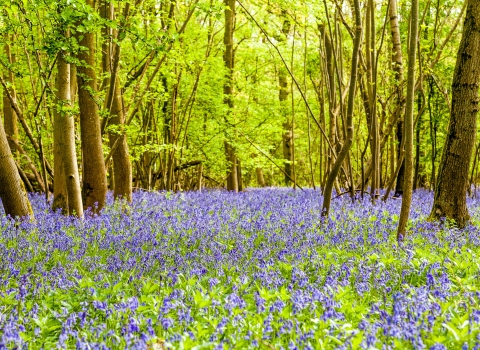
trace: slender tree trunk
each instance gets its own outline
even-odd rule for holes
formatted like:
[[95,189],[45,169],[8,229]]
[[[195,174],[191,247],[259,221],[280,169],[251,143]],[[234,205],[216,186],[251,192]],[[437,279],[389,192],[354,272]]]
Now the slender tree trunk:
[[[234,58],[233,38],[235,21],[235,15],[236,13],[235,8],[236,0],[224,0],[226,6],[225,11],[225,22],[224,43],[225,47],[224,58],[224,63],[227,70],[226,79],[224,86],[224,98],[225,102],[228,107],[228,115],[231,115],[233,108],[233,80]],[[226,158],[229,163],[227,174],[227,190],[238,192],[238,174],[236,154],[234,147],[229,140],[225,140],[225,150]]]
[[28,217],[33,219],[34,215],[23,183],[20,177],[15,161],[11,152],[5,132],[3,124],[0,121],[0,198],[3,204],[4,210],[6,215],[10,215],[12,218],[21,217],[19,218]]
[[[335,79],[334,68],[333,47],[331,39],[325,25],[320,25],[319,30],[322,37],[325,50],[325,66],[323,78],[326,82],[328,100],[329,132],[328,134],[330,143],[335,149],[338,154],[339,151],[339,144],[337,141],[337,118],[333,111],[336,109],[336,98]],[[328,150],[328,160],[326,163],[326,175],[330,172],[334,162],[334,157],[331,150]],[[336,181],[337,192],[339,189]]]
[[[283,128],[282,140],[283,156],[285,162],[284,166],[285,176],[285,185],[289,186],[291,177],[293,178],[292,170],[293,152],[293,146],[292,125],[289,114],[288,99],[289,92],[288,85],[288,78],[287,80],[288,73],[286,67],[280,67],[278,76],[279,82],[279,101],[283,120],[282,124]],[[282,33],[278,38],[278,42],[285,42],[290,31],[291,24],[288,19],[284,19],[282,29]],[[282,10],[282,16],[286,17],[286,12]]]
[[395,192],[394,197],[402,197],[404,190],[405,168],[405,163],[404,159],[405,158],[401,159],[402,151],[400,148],[401,147],[404,134],[404,123],[403,118],[397,123],[396,135],[398,144],[397,153],[397,162],[401,162],[396,179]]
[[459,227],[464,227],[470,219],[466,202],[466,196],[469,183],[468,176],[472,152],[475,142],[477,127],[476,122],[479,100],[478,94],[480,77],[480,2],[475,0],[468,0],[467,8],[462,37],[458,51],[452,86],[452,102],[448,132],[439,169],[433,207],[430,216],[435,219],[446,217],[454,220]]
[[[421,141],[421,131],[422,117],[423,116],[419,115],[416,127],[415,144],[415,168],[414,177],[413,190],[415,191],[419,185],[420,181],[419,182],[420,173],[419,175],[420,169],[420,157],[421,147],[420,149]],[[417,112],[420,113],[422,108],[422,99],[420,95],[419,95],[417,99]]]
[[203,169],[203,163],[200,163],[197,168],[197,174],[196,189],[200,192],[202,191],[202,187]]
[[404,122],[405,138],[405,171],[404,190],[402,198],[402,202],[397,234],[397,239],[400,243],[406,234],[406,228],[410,211],[413,188],[413,173],[414,169],[413,150],[413,141],[414,137],[413,133],[414,119],[415,75],[416,54],[418,31],[418,0],[412,0],[410,19],[410,33],[409,42],[408,65],[407,90],[405,116]]
[[367,9],[366,32],[366,55],[368,84],[367,85],[368,96],[370,111],[370,132],[371,142],[372,164],[372,175],[371,196],[373,200],[375,199],[379,188],[380,172],[380,160],[379,137],[379,132],[378,119],[376,111],[376,56],[375,25],[375,5],[373,0],[369,0]]
[[280,87],[279,94],[280,107],[282,111],[284,122],[282,123],[283,127],[282,143],[283,153],[283,157],[285,161],[284,170],[287,175],[285,175],[285,185],[288,186],[290,182],[290,178],[293,178],[292,173],[292,138],[290,118],[289,119],[288,112],[287,104],[288,96],[288,88],[287,73],[284,68],[280,68],[279,73],[279,83]]
[[240,159],[237,159],[237,175],[238,187],[238,191],[243,191],[244,187],[243,189],[242,172],[242,168]]
[[[392,67],[395,74],[395,80],[397,103],[397,107],[394,112],[399,114],[398,119],[396,114],[392,115],[393,120],[397,118],[396,132],[397,142],[397,162],[399,161],[401,152],[400,148],[402,144],[403,132],[404,125],[402,116],[404,108],[405,101],[403,93],[403,58],[401,44],[401,38],[398,20],[397,6],[397,0],[391,0],[389,8],[390,25],[392,38]],[[404,161],[402,161],[396,180],[396,185],[394,197],[398,197],[403,194],[404,176],[405,172]]]
[[[18,141],[18,125],[17,116],[10,102],[7,91],[4,89],[3,96],[3,109],[5,128],[5,133],[11,138],[16,141]],[[11,85],[9,89],[12,97],[16,100],[16,94],[14,86],[14,77],[12,72],[8,71],[5,75],[5,81],[9,82]],[[4,48],[5,54],[10,64],[14,63],[14,59],[11,53],[10,46],[9,44],[5,44]],[[10,150],[15,150],[13,142],[9,139]]]
[[[106,175],[99,118],[96,91],[95,55],[94,54],[95,48],[94,33],[88,32],[78,34],[79,45],[85,47],[87,50],[81,50],[78,55],[78,59],[86,64],[81,64],[77,66],[78,95],[79,99],[80,115],[81,139],[83,159],[83,182],[82,195],[85,208],[91,208],[94,212],[100,210],[105,205],[107,189]],[[93,0],[87,0],[87,5],[93,6]]]
[[362,30],[361,13],[359,0],[354,0],[355,23],[356,25],[354,45],[352,53],[352,58],[350,80],[346,120],[346,136],[345,141],[328,177],[325,187],[324,195],[324,199],[322,207],[322,215],[328,217],[333,187],[341,166],[347,155],[353,142],[354,133],[353,114],[357,75],[358,61],[362,37]]
[[431,189],[435,190],[436,186],[436,156],[437,152],[436,147],[436,123],[434,119],[433,112],[431,104],[431,99],[434,91],[433,88],[433,78],[429,76],[429,89],[427,101],[428,101],[429,119],[430,132],[431,154],[431,167],[432,167],[430,183]]

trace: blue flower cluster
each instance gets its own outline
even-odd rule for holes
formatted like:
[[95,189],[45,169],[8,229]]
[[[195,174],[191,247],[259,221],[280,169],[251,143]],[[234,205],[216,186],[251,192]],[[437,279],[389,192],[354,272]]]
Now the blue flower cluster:
[[346,195],[333,200],[330,220],[320,218],[322,196],[314,190],[261,189],[235,194],[221,191],[181,193],[158,193],[136,192],[132,204],[112,201],[98,216],[87,215],[83,221],[51,212],[40,195],[31,197],[37,221],[16,223],[0,215],[0,348],[153,349],[204,346],[211,349],[243,348],[324,349],[414,348],[419,349],[480,349],[480,266],[478,262],[480,232],[475,226],[480,215],[478,199],[468,199],[474,224],[461,231],[448,223],[440,226],[427,220],[433,194],[420,190],[414,194],[409,235],[401,248],[396,245],[395,236],[400,200],[373,203],[367,198],[352,202]]

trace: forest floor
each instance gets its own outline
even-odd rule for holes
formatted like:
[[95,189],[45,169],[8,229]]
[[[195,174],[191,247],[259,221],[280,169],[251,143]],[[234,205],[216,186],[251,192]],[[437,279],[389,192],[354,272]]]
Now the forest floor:
[[369,197],[352,203],[347,195],[333,200],[330,220],[324,223],[320,217],[322,199],[319,192],[281,189],[250,190],[237,194],[219,191],[210,191],[172,194],[137,192],[131,205],[110,202],[100,215],[80,221],[51,212],[40,195],[32,196],[37,222],[16,224],[0,216],[0,347],[19,348],[140,348],[191,348],[200,344],[205,349],[294,348],[334,349],[385,348],[475,349],[479,347],[480,312],[479,245],[480,199],[468,199],[473,225],[462,231],[426,221],[432,202],[432,193],[421,190],[415,193],[412,206],[410,233],[401,249],[396,245],[395,234],[401,200],[371,203]]

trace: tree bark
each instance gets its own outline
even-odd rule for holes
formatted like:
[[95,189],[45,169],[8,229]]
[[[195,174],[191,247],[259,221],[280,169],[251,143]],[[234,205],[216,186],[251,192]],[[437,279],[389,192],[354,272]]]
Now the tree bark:
[[410,211],[413,188],[413,173],[414,169],[413,150],[413,141],[414,137],[413,133],[414,119],[415,75],[416,54],[418,31],[418,0],[412,0],[410,19],[410,33],[409,42],[408,65],[407,88],[405,115],[404,121],[405,153],[405,169],[404,192],[403,192],[401,209],[397,233],[397,240],[401,243],[406,233],[406,228]]
[[[78,58],[81,63],[77,67],[77,77],[80,114],[81,139],[83,158],[83,182],[82,195],[85,208],[91,208],[95,213],[105,206],[107,189],[106,174],[102,146],[102,142],[97,102],[95,101],[97,88],[96,86],[95,59],[94,51],[95,47],[94,38],[94,33],[78,33],[79,45],[85,48],[78,53]],[[93,6],[93,0],[87,0],[87,5]]]
[[0,198],[3,204],[5,214],[15,218],[19,217],[21,218],[28,217],[33,219],[34,215],[23,183],[17,170],[16,164],[10,149],[4,128],[3,123],[0,123]]
[[469,183],[468,178],[469,168],[477,131],[476,122],[479,100],[478,92],[480,77],[480,2],[473,0],[468,1],[462,37],[458,51],[452,86],[452,103],[448,131],[440,165],[439,164],[437,183],[435,191],[434,202],[430,216],[435,219],[446,217],[455,221],[459,227],[465,227],[470,217],[466,203],[466,196]]

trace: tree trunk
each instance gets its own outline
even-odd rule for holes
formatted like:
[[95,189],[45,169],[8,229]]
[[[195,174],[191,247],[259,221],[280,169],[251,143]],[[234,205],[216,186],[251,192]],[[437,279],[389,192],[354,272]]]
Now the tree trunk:
[[[11,138],[16,141],[18,141],[18,128],[17,117],[15,112],[11,104],[6,90],[4,90],[3,97],[3,109],[5,128],[5,133]],[[12,72],[8,71],[5,75],[5,80],[11,84],[10,88],[9,88],[11,96],[16,100],[16,93],[14,87],[14,77]],[[4,48],[5,54],[10,64],[14,63],[14,59],[11,53],[9,44],[5,44]],[[11,150],[15,149],[13,142],[9,138],[9,145]]]
[[[123,104],[123,98],[119,78],[119,62],[121,49],[119,42],[121,39],[123,29],[119,29],[116,34],[117,40],[110,45],[108,41],[112,34],[111,29],[106,26],[102,29],[103,38],[102,47],[102,68],[104,73],[107,73],[102,85],[108,86],[108,90],[105,108],[109,113],[110,117],[108,120],[109,124],[119,126],[116,130],[109,133],[110,148],[115,148],[112,153],[113,167],[113,178],[114,198],[124,198],[130,203],[132,199],[132,169],[127,141],[124,128],[125,120],[125,114]],[[100,9],[100,13],[103,18],[110,20],[114,18],[114,5],[109,1],[103,1]],[[123,16],[123,21],[125,21],[129,13],[129,4],[125,4]]]
[[412,0],[410,19],[410,33],[409,42],[408,65],[407,88],[405,115],[404,121],[405,153],[404,161],[405,163],[405,177],[401,209],[397,233],[397,240],[401,243],[406,233],[406,228],[410,211],[413,188],[413,173],[414,169],[413,150],[413,141],[414,137],[413,132],[414,117],[415,77],[416,54],[418,30],[418,0]]
[[[56,191],[59,196],[53,198],[55,199],[65,213],[68,206],[68,214],[83,217],[83,209],[78,168],[75,143],[74,120],[70,110],[71,106],[70,97],[70,65],[65,61],[64,52],[60,52],[57,63],[58,70],[57,81],[57,111],[54,117],[54,133],[57,138],[54,143],[55,147],[60,156],[56,155],[54,166],[57,170],[57,162],[61,162],[60,167],[64,168],[55,177],[60,182],[55,181],[54,186],[65,186],[65,188],[60,188]],[[63,182],[58,178],[63,175],[65,180]],[[65,194],[66,189],[66,197],[62,198]],[[63,206],[67,203],[67,207]]]
[[279,83],[280,87],[279,94],[279,99],[284,121],[282,124],[283,128],[282,141],[283,157],[285,162],[284,166],[285,176],[285,185],[289,187],[290,178],[293,178],[292,171],[292,139],[291,124],[288,115],[287,101],[288,97],[288,88],[287,73],[285,69],[281,68],[279,72]]
[[[94,51],[95,47],[94,38],[94,33],[78,33],[79,45],[85,47],[87,50],[81,50],[78,55],[78,59],[86,64],[79,64],[77,67],[78,95],[79,99],[80,115],[81,139],[83,158],[83,185],[82,192],[84,207],[91,208],[95,212],[100,210],[105,205],[107,189],[106,174],[102,146],[102,142],[97,102],[95,101],[97,88],[96,87],[95,58]],[[87,0],[87,5],[93,6],[93,0]]]
[[441,162],[439,167],[433,207],[431,213],[431,217],[437,219],[444,217],[454,220],[459,227],[464,227],[470,219],[466,202],[466,196],[469,183],[468,176],[472,152],[475,142],[477,128],[476,121],[479,99],[478,93],[480,77],[480,1],[468,0],[468,4],[461,41],[458,51],[452,86],[452,101],[448,131]]
[[[324,25],[320,25],[319,29],[325,49],[325,67],[322,81],[326,81],[327,94],[328,98],[329,134],[329,141],[337,153],[339,152],[339,147],[340,145],[337,139],[337,118],[333,111],[336,109],[336,98],[334,66],[333,50],[334,50],[330,36]],[[325,175],[330,172],[334,162],[334,156],[332,150],[329,149],[327,158]],[[337,182],[335,182],[336,188],[338,193],[339,189]]]
[[375,20],[375,5],[373,0],[368,0],[366,26],[366,51],[367,79],[367,88],[370,111],[370,131],[371,143],[372,165],[372,171],[371,194],[372,200],[375,200],[380,184],[380,161],[379,132],[378,119],[376,111],[376,61]]
[[[64,162],[63,160],[64,148],[64,140],[63,136],[65,119],[66,119],[65,113],[61,111],[60,106],[57,106],[54,116],[54,134],[53,145],[54,167],[54,172],[55,176],[54,183],[54,190],[52,208],[55,211],[60,209],[64,215],[68,214],[68,196]],[[57,63],[58,69],[57,86],[57,92],[58,104],[61,104],[65,96],[65,92],[61,93],[62,85],[63,82],[63,90],[65,81],[60,78],[61,71],[64,65],[59,62]]]
[[[405,102],[403,91],[403,61],[400,32],[398,20],[397,6],[397,0],[391,0],[389,9],[390,25],[393,46],[392,51],[392,67],[395,74],[395,80],[397,100],[397,107],[394,112],[400,115],[397,121],[396,129],[397,145],[397,162],[399,161],[401,152],[400,148],[402,143],[403,131],[404,126],[401,114],[403,113],[403,106]],[[404,176],[405,172],[404,161],[402,161],[396,180],[396,185],[394,197],[400,197],[403,193]],[[393,114],[391,118],[395,119],[397,115]]]
[[326,184],[324,194],[324,199],[322,207],[322,216],[328,216],[329,212],[333,187],[341,166],[347,155],[353,142],[354,133],[353,114],[357,75],[358,61],[362,37],[362,30],[361,13],[359,0],[354,0],[354,7],[356,28],[354,44],[352,52],[352,58],[350,80],[348,95],[348,99],[346,121],[346,134],[345,141],[329,174]]
[[429,114],[429,129],[430,133],[431,153],[431,166],[432,168],[430,180],[430,189],[433,189],[435,192],[436,184],[435,185],[436,177],[436,124],[434,120],[432,107],[431,103],[431,99],[434,92],[433,89],[433,78],[429,77],[429,82],[428,86],[429,86],[427,102],[428,106]]
[[[228,115],[231,115],[233,107],[233,80],[234,58],[233,37],[235,21],[235,8],[236,0],[224,0],[226,6],[225,11],[225,21],[224,42],[225,48],[224,57],[224,63],[227,70],[225,83],[224,86],[224,98],[225,102],[228,107]],[[227,190],[238,192],[237,161],[234,147],[229,140],[225,140],[225,151],[226,159],[229,164],[227,174]],[[227,119],[227,124],[228,122],[228,116]]]
[[202,191],[202,187],[203,169],[203,163],[200,163],[197,167],[197,174],[196,189],[200,192]]
[[[421,132],[420,134],[422,121],[421,115],[419,115],[416,127],[415,146],[415,168],[414,177],[413,190],[415,191],[420,185],[419,186],[420,180],[419,182],[420,173],[419,175],[420,169],[420,158],[421,146],[420,148],[421,142],[420,144],[421,138]],[[418,113],[420,113],[422,108],[422,100],[420,95],[419,94],[417,101],[417,109]]]
[[396,136],[398,144],[397,147],[397,162],[401,162],[400,168],[399,168],[396,180],[395,192],[394,197],[399,197],[403,195],[404,190],[405,168],[405,161],[400,158],[402,152],[400,148],[402,144],[404,128],[403,117],[397,124]]
[[[289,117],[288,98],[289,92],[287,75],[288,77],[288,72],[286,68],[280,66],[278,75],[279,83],[279,96],[280,108],[283,120],[282,124],[283,128],[282,141],[283,157],[285,162],[284,166],[285,176],[285,185],[289,186],[291,177],[293,178],[292,170],[293,152],[293,145],[292,124]],[[281,42],[284,42],[289,33],[291,24],[289,20],[285,19],[282,28],[282,35],[277,39]],[[282,15],[286,16],[285,11],[282,11]]]
[[6,215],[10,215],[12,218],[21,217],[19,218],[28,217],[33,219],[34,215],[23,183],[17,170],[16,164],[10,149],[3,125],[0,121],[0,198],[3,204],[4,210]]
[[263,174],[263,172],[262,168],[258,167],[256,168],[257,182],[257,183],[259,187],[265,187],[265,182]]
[[241,163],[240,159],[237,159],[237,175],[238,189],[239,191],[243,191],[244,187],[243,189],[242,173],[242,170]]
[[123,101],[118,76],[115,80],[115,94],[112,105],[112,111],[110,120],[110,124],[120,126],[120,134],[117,132],[111,132],[109,136],[110,140],[110,146],[113,147],[118,138],[119,139],[115,150],[112,155],[113,165],[114,189],[114,198],[123,198],[130,202],[132,201],[132,168],[130,159],[128,146],[125,133],[123,129],[125,122],[125,118],[123,106]]

